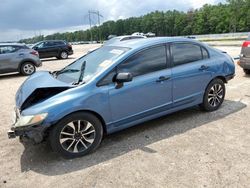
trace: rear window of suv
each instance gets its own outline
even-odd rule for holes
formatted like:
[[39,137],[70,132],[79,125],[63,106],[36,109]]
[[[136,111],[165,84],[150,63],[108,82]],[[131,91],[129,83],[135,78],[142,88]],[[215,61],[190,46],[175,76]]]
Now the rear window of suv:
[[56,41],[52,43],[55,45],[64,45],[66,44],[62,41]]

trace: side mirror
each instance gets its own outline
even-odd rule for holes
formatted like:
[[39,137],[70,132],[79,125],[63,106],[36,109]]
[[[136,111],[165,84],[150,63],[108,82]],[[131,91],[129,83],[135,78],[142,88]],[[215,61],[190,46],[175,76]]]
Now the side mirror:
[[37,47],[33,47],[34,50],[37,50],[39,48]]
[[115,78],[114,81],[118,83],[116,84],[121,84],[125,82],[128,82],[132,81],[133,77],[131,73],[118,73]]

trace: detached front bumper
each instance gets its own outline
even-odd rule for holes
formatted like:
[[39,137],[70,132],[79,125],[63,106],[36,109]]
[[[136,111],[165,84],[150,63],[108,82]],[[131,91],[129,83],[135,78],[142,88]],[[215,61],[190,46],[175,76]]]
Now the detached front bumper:
[[43,141],[44,137],[44,133],[46,129],[42,126],[38,125],[34,126],[24,128],[20,128],[16,129],[17,128],[11,128],[7,133],[9,139],[13,139],[17,137],[27,138],[35,143],[39,143]]
[[47,127],[43,126],[40,124],[35,124],[24,126],[16,126],[18,121],[20,120],[20,113],[18,109],[15,109],[15,111],[13,121],[14,122],[11,127],[9,131],[7,133],[9,139],[12,139],[18,137],[22,138],[26,138],[29,140],[33,141],[34,143],[38,143],[42,142],[44,138],[44,134]]
[[6,133],[8,134],[8,138],[11,139],[16,138],[16,136],[15,131],[11,130],[10,130]]

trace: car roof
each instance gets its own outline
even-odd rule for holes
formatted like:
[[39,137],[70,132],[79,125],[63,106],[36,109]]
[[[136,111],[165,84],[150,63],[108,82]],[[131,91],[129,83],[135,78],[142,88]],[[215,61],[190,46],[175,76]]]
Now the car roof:
[[45,40],[43,41],[39,41],[42,42],[67,42],[64,40]]
[[0,46],[25,46],[25,44],[17,43],[0,43]]
[[[139,39],[139,38],[147,38],[145,36],[140,36],[140,35],[123,35],[123,36],[112,37],[116,39],[119,39],[121,40],[126,38],[132,37],[133,39],[136,39],[137,38]],[[134,38],[133,38],[134,37]]]
[[143,38],[139,40],[127,40],[111,43],[113,44],[109,44],[106,46],[113,46],[129,48],[134,49],[160,44],[171,42],[191,42],[199,44],[201,44],[201,43],[195,40],[190,39],[182,37],[156,37],[152,38]]

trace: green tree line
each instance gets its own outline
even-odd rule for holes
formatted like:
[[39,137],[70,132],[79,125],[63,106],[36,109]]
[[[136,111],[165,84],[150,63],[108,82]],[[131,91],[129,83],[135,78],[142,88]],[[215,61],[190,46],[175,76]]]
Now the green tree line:
[[250,30],[250,0],[227,0],[225,4],[220,3],[216,5],[205,4],[201,9],[191,9],[186,12],[174,10],[172,11],[157,11],[138,17],[132,17],[125,19],[120,19],[116,21],[108,21],[99,26],[95,26],[90,29],[72,32],[58,33],[45,36],[42,35],[27,39],[20,40],[20,42],[29,43],[34,43],[43,40],[53,40],[55,39],[66,40],[70,42],[79,41],[88,41],[92,40],[99,41],[106,40],[109,35],[128,35],[137,32],[144,32],[142,33],[152,32],[156,34],[156,36],[183,36],[188,35],[220,33],[237,32],[246,32]]

